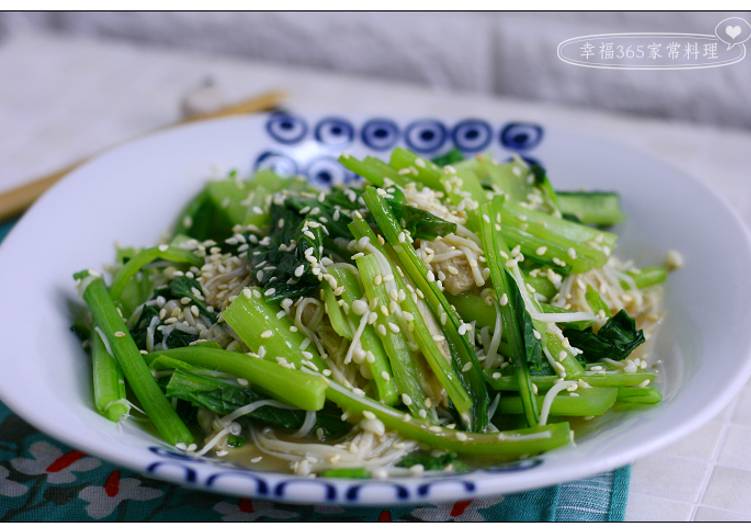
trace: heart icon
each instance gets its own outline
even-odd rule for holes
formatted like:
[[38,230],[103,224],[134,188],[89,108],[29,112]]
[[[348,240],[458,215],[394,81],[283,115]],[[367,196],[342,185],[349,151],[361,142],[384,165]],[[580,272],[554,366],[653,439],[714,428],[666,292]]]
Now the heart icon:
[[727,25],[725,28],[725,33],[733,40],[741,34],[742,30],[740,26],[738,25],[730,26],[732,25]]

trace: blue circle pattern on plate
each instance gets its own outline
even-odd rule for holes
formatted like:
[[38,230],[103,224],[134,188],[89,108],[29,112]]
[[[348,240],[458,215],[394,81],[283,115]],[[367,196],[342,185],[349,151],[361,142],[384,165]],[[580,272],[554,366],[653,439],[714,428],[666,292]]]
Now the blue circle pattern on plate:
[[506,148],[513,151],[528,151],[538,146],[543,139],[544,131],[540,125],[524,122],[512,122],[505,125],[501,131],[500,136],[500,143]]
[[[201,485],[207,488],[222,489],[219,485],[223,479],[238,479],[249,482],[247,496],[273,496],[282,500],[295,498],[290,489],[299,486],[312,486],[319,489],[322,501],[331,502],[360,502],[363,493],[376,489],[381,490],[392,490],[396,501],[407,502],[413,499],[417,501],[429,497],[433,489],[439,486],[450,484],[457,486],[462,492],[458,498],[472,496],[477,490],[476,480],[467,478],[462,473],[446,474],[425,479],[416,486],[413,492],[398,479],[388,480],[348,481],[340,486],[328,479],[298,477],[290,475],[268,475],[211,459],[199,458],[163,447],[153,446],[149,450],[164,460],[153,462],[146,468],[146,472],[153,475],[160,471],[163,475],[190,485]],[[543,464],[543,460],[539,458],[531,458],[483,469],[482,472],[488,474],[504,474],[531,469]],[[201,482],[197,469],[203,464],[209,464],[220,469],[211,473]]]
[[305,173],[312,184],[318,187],[323,188],[349,183],[357,177],[342,166],[337,159],[328,156],[324,156],[312,160],[307,167]]
[[271,137],[276,141],[283,144],[295,144],[301,141],[307,133],[308,129],[306,121],[298,116],[283,112],[272,113],[266,123],[266,130]]
[[330,146],[341,146],[351,143],[355,136],[354,128],[351,122],[343,118],[337,117],[328,117],[319,121],[315,127],[314,136],[319,143]]
[[485,150],[492,140],[493,134],[491,125],[482,119],[465,119],[455,124],[451,132],[452,140],[456,148],[465,153],[473,153]]
[[375,118],[367,121],[362,127],[360,136],[364,145],[371,149],[378,151],[383,151],[394,147],[399,141],[401,132],[397,123],[391,119],[383,118]]
[[437,152],[444,145],[448,135],[446,126],[441,121],[434,119],[422,119],[417,121],[410,123],[405,130],[404,139],[408,148],[418,153],[427,154]]
[[293,158],[274,150],[267,150],[260,153],[255,160],[253,167],[255,171],[265,169],[269,169],[282,176],[293,176],[299,174],[299,168],[297,163]]

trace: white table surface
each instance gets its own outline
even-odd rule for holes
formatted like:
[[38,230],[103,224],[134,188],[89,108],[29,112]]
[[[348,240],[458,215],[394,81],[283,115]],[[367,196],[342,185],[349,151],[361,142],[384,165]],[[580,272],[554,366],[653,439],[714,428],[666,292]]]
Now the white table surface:
[[[290,93],[288,107],[303,111],[404,113],[438,113],[456,116],[480,115],[531,120],[567,122],[572,129],[594,131],[640,149],[712,184],[751,226],[751,177],[748,170],[751,147],[751,132],[727,130],[504,99],[493,99],[471,94],[450,94],[392,82],[386,83],[300,69],[107,42],[65,39],[23,33],[0,43],[0,124],[3,130],[0,145],[0,192],[107,146],[177,120],[179,98],[208,74],[215,79],[230,102],[267,89],[283,88]],[[626,520],[751,520],[751,466],[746,459],[751,438],[751,384],[728,408],[702,429],[666,449],[634,463]]]

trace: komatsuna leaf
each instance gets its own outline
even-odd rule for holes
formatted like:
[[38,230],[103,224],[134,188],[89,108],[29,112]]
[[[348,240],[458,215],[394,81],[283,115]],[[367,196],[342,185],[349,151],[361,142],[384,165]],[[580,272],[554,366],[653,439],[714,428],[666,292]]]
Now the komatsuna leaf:
[[[199,310],[203,314],[209,318],[213,322],[217,320],[216,314],[208,309],[203,297],[200,284],[195,278],[190,278],[186,276],[177,276],[172,279],[169,284],[166,293],[161,294],[167,299],[175,299],[179,300],[183,298],[187,298],[191,300],[191,305],[195,305]],[[195,294],[202,294],[200,297]]]
[[447,221],[424,210],[407,205],[403,192],[394,186],[390,191],[390,197],[386,201],[390,208],[394,216],[403,228],[409,232],[414,239],[433,240],[439,236],[443,236],[456,231],[457,227],[455,223]]
[[314,270],[313,258],[317,263],[325,256],[334,259],[341,252],[334,240],[351,237],[346,226],[352,221],[352,212],[360,206],[357,195],[354,191],[336,188],[317,194],[307,192],[291,194],[272,203],[270,209],[271,224],[267,236],[250,245],[247,255],[252,272],[263,271],[255,281],[265,290],[274,289],[268,299],[279,302],[285,298],[296,299],[310,294],[319,287],[320,281]]
[[440,155],[433,158],[432,162],[441,167],[454,164],[465,160],[465,156],[460,150],[456,148],[452,148],[452,149]]
[[584,359],[590,362],[595,362],[603,358],[610,358],[616,360],[621,360],[625,358],[635,349],[645,341],[644,332],[636,328],[636,321],[622,309],[604,324],[596,334],[591,327],[583,331],[571,329],[563,330],[571,345],[583,351],[582,355]]
[[139,349],[146,350],[148,346],[146,341],[149,327],[153,320],[157,319],[153,332],[153,345],[159,349],[164,348],[168,349],[187,346],[198,339],[198,334],[192,334],[172,327],[165,341],[161,326],[163,323],[159,317],[159,308],[155,305],[144,305],[138,320],[134,326],[130,329],[130,333]]
[[[232,384],[220,379],[195,374],[177,368],[166,385],[166,396],[186,401],[197,407],[201,407],[221,416],[226,415],[243,406],[268,397],[248,387]],[[259,408],[249,414],[248,417],[265,424],[291,431],[298,430],[305,421],[305,412],[299,410],[285,409],[267,405]],[[316,422],[312,431],[321,428],[325,437],[338,438],[347,433],[351,428],[349,424],[341,420],[341,411],[331,405],[327,405],[316,413]]]
[[435,452],[419,450],[407,455],[397,463],[397,467],[409,468],[419,464],[427,471],[438,471],[443,470],[451,464],[454,472],[462,472],[468,470],[468,466],[464,463],[460,461],[457,454],[453,452]]
[[542,343],[534,334],[534,325],[531,317],[526,309],[525,304],[515,280],[508,272],[506,272],[510,294],[509,303],[515,311],[517,315],[517,322],[521,328],[521,335],[524,345],[524,354],[530,373],[538,375],[552,374],[553,372],[543,351]]

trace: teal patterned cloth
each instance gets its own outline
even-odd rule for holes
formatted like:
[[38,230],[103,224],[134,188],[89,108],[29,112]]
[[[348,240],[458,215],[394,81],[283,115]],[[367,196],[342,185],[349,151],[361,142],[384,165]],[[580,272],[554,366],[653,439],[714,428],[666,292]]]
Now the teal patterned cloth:
[[[347,508],[332,506],[300,506],[221,496],[182,488],[175,485],[150,479],[72,449],[38,432],[0,403],[0,521],[338,521],[622,521],[626,507],[629,479],[628,467],[587,479],[515,494],[416,507],[364,508]],[[10,229],[12,222],[0,225],[0,242]]]

